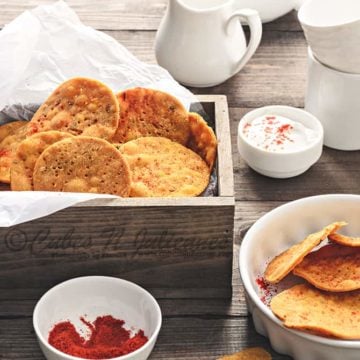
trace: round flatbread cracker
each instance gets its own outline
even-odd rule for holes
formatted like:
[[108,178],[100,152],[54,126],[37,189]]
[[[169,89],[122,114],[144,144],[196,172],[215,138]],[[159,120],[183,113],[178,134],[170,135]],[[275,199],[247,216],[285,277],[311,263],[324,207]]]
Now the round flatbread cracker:
[[119,125],[115,135],[112,140],[115,143],[123,143],[140,137],[149,136],[156,136],[165,137],[186,146],[190,133],[190,129],[186,111],[184,107],[176,98],[169,94],[156,90],[137,87],[120,92],[117,96],[121,108]]
[[272,358],[270,354],[262,348],[256,347],[252,348],[248,348],[241,351],[240,352],[229,355],[224,356],[218,359],[219,360],[271,360]]
[[18,147],[13,160],[11,168],[11,189],[14,191],[29,191],[33,190],[33,173],[36,161],[47,147],[58,141],[71,137],[73,136],[68,133],[56,131],[49,131],[47,132],[42,132],[34,135],[22,141]]
[[132,184],[130,196],[135,197],[173,197],[196,196],[203,192],[209,181],[210,170],[201,157],[189,149],[178,143],[162,137],[142,137],[124,144],[119,147],[120,152],[123,153],[130,166],[132,177]]
[[331,293],[321,291],[307,284],[300,284],[282,292],[274,297],[271,301],[270,306],[275,315],[281,319],[286,327],[311,332],[323,336],[327,336],[336,337],[342,339],[360,339],[360,311],[359,307],[360,301],[360,291],[341,293]]
[[360,237],[351,237],[343,235],[336,233],[329,235],[329,239],[332,241],[345,246],[356,247],[360,247]]
[[29,130],[29,135],[39,132],[53,130],[68,132],[74,135],[82,135],[91,136],[109,139],[114,135],[118,125],[119,117],[119,105],[117,100],[110,88],[96,80],[85,78],[75,78],[62,83],[49,97],[41,106],[30,121]]
[[41,154],[36,162],[33,175],[34,190],[53,191],[80,192],[101,193],[112,194],[124,197],[128,196],[130,191],[130,180],[131,182],[129,167],[123,156],[113,145],[102,139],[82,136],[62,140],[51,145]]
[[14,157],[18,146],[26,138],[27,132],[27,128],[28,124],[24,124],[26,125],[17,129],[11,134],[6,137],[0,144],[0,182],[10,183],[10,170],[12,163]]
[[27,123],[27,121],[23,121],[19,120],[18,121],[14,121],[6,123],[7,124],[0,125],[0,143],[8,136],[12,134],[18,129],[26,125]]
[[316,251],[312,252],[305,257],[301,263],[294,268],[293,273],[305,279],[317,288],[328,291],[337,292],[350,291],[360,289],[360,248],[354,248],[335,244],[331,244],[323,247]]
[[209,167],[211,171],[212,170],[216,157],[217,144],[217,140],[215,134],[213,130],[199,114],[195,113],[189,113],[188,118],[190,126],[190,137],[187,146],[202,157]]
[[268,265],[265,271],[265,280],[270,283],[277,283],[281,280],[287,275],[303,260],[305,256],[309,253],[318,245],[332,233],[336,232],[338,229],[347,224],[346,222],[336,222],[327,226],[320,231],[309,235],[301,242],[291,247],[274,258]]

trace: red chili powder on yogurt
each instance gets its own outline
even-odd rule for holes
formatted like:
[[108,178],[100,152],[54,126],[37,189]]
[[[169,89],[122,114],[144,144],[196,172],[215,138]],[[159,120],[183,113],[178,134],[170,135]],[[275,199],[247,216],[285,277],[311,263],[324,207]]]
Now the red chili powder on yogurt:
[[304,126],[302,123],[277,115],[265,115],[246,122],[242,128],[242,132],[249,142],[260,149],[272,152],[291,152],[300,150],[308,145],[317,139],[317,133],[313,130]]

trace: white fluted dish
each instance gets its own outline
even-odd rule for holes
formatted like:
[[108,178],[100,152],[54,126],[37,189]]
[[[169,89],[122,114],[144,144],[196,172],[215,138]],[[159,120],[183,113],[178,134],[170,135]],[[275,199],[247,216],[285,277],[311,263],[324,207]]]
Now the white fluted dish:
[[322,195],[302,199],[285,204],[271,211],[259,219],[250,229],[244,238],[240,249],[239,264],[240,273],[246,292],[246,298],[249,310],[252,314],[254,324],[257,332],[268,337],[274,350],[280,353],[292,356],[296,360],[358,360],[360,352],[360,340],[341,340],[314,335],[286,328],[282,323],[260,299],[256,278],[264,272],[266,261],[277,255],[285,249],[298,242],[307,235],[317,231],[331,222],[345,220],[350,224],[342,229],[342,233],[356,235],[360,234],[360,195],[335,195]]

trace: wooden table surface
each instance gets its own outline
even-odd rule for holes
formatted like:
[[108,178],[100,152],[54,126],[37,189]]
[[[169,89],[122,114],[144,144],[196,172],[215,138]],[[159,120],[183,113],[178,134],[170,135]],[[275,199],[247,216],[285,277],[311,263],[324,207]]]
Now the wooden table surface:
[[[236,148],[236,128],[241,116],[253,108],[273,104],[281,104],[303,107],[306,76],[306,44],[295,11],[274,22],[265,25],[261,45],[255,55],[241,72],[226,82],[213,88],[191,89],[195,94],[227,94],[230,109],[236,200],[233,288],[233,299],[229,303],[221,299],[175,300],[159,300],[164,316],[163,326],[151,359],[215,359],[221,355],[238,351],[248,346],[261,346],[271,352],[273,359],[280,360],[291,359],[276,353],[270,348],[268,340],[256,333],[247,310],[238,271],[237,256],[241,239],[251,224],[268,211],[286,202],[311,195],[334,193],[360,193],[360,152],[342,152],[326,148],[319,162],[303,175],[289,180],[277,180],[264,177],[251,170],[238,155]],[[153,49],[155,33],[166,7],[167,0],[108,0],[100,3],[94,0],[68,0],[83,22],[107,33],[123,44],[141,60],[151,63],[156,63]],[[20,360],[43,359],[32,326],[32,312],[35,300],[30,298],[15,302],[0,292],[0,360],[16,359]],[[0,28],[24,10],[50,1],[41,0],[13,1],[0,1]]]

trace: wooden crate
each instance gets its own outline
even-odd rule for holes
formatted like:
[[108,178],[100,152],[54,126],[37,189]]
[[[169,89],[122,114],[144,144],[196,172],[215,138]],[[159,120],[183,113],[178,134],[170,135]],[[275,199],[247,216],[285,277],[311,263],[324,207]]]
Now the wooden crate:
[[35,299],[52,286],[70,278],[87,275],[106,275],[119,277],[133,281],[148,289],[158,298],[184,298],[229,297],[231,293],[234,212],[233,174],[227,101],[225,96],[199,96],[211,123],[215,123],[215,130],[219,141],[217,165],[218,187],[218,197],[179,198],[175,199],[165,198],[98,200],[68,208],[46,217],[8,228],[0,228],[0,292],[6,293],[9,298]]

